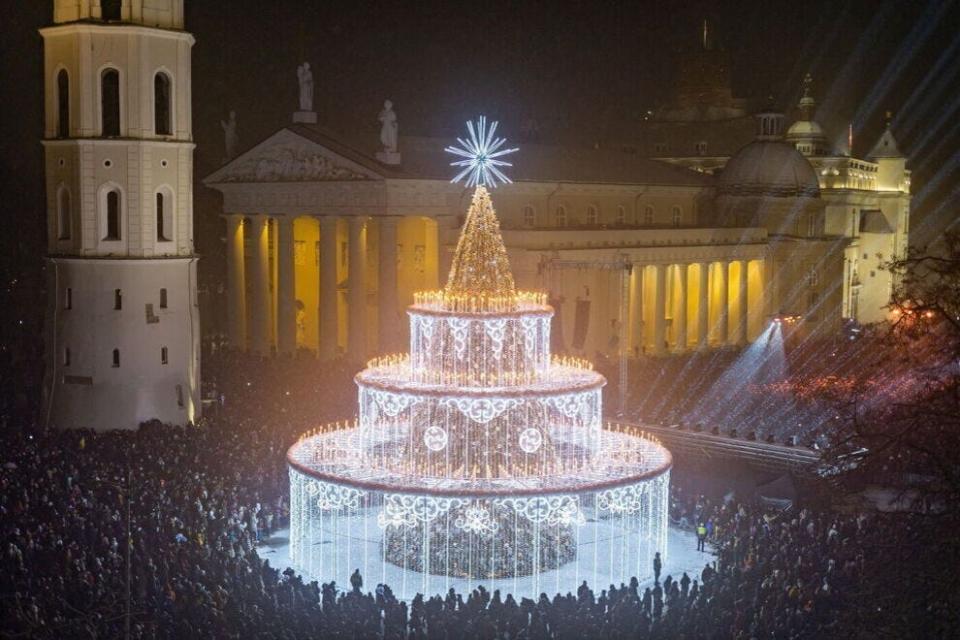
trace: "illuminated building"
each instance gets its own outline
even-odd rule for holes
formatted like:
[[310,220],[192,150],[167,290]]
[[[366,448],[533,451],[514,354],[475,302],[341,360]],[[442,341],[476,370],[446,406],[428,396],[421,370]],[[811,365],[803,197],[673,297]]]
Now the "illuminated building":
[[[552,335],[554,352],[587,356],[663,354],[747,344],[761,334],[770,317],[779,314],[803,317],[794,330],[821,336],[835,336],[847,318],[864,324],[883,320],[892,282],[882,264],[906,251],[909,222],[909,174],[889,129],[866,160],[835,152],[812,115],[815,107],[808,82],[796,121],[784,132],[784,117],[771,109],[751,116],[729,88],[727,60],[706,30],[699,48],[684,54],[674,96],[647,121],[598,146],[526,144],[511,173],[514,182],[497,190],[494,197],[518,285],[546,291],[556,312]],[[408,338],[401,316],[416,290],[436,288],[448,268],[471,191],[448,183],[442,150],[452,139],[403,135],[390,164],[378,160],[376,139],[358,132],[336,132],[315,123],[293,122],[206,178],[205,183],[223,194],[227,236],[228,335],[233,346],[264,355],[306,349],[327,360],[341,354],[358,363],[377,351],[392,352]]]
[[193,233],[193,150],[191,112],[191,34],[183,30],[183,0],[56,0],[53,4],[53,24],[40,30],[44,45],[44,148],[46,173],[48,254],[47,275],[45,422],[59,428],[133,429],[150,418],[180,425],[200,415],[199,315]]

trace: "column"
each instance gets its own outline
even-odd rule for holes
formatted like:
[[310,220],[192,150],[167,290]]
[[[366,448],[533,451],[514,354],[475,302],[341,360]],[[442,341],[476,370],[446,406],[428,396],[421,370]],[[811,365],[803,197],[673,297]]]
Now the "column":
[[366,341],[367,337],[366,328],[366,230],[367,217],[363,216],[352,216],[350,220],[348,245],[349,257],[348,269],[349,287],[348,312],[348,343],[347,350],[349,359],[353,362],[358,363],[363,362],[367,355]]
[[740,260],[738,296],[738,313],[737,344],[742,346],[747,344],[748,338],[748,260]]
[[247,329],[246,324],[246,297],[245,293],[243,216],[239,214],[229,214],[225,216],[227,224],[226,248],[227,252],[227,286],[228,308],[228,336],[230,344],[235,349],[246,350]]
[[653,266],[655,278],[654,324],[653,331],[653,353],[659,355],[665,354],[665,328],[666,292],[666,266],[659,264]]
[[698,304],[698,320],[697,324],[698,332],[697,340],[699,349],[704,350],[708,349],[709,323],[709,263],[698,263],[699,275]]
[[687,350],[687,298],[688,264],[678,264],[677,293],[678,303],[674,318],[676,342],[675,350],[681,352]]
[[277,329],[278,353],[292,355],[296,353],[297,344],[295,270],[294,243],[294,219],[289,216],[281,216],[276,219],[278,228],[277,265],[278,292]]
[[716,272],[717,278],[719,294],[717,303],[718,305],[718,344],[722,346],[728,344],[729,337],[728,286],[728,263],[721,261],[717,266]]
[[333,360],[337,355],[338,338],[337,247],[337,216],[322,216],[320,220],[321,249],[320,253],[319,296],[319,313],[320,323],[319,350],[318,354],[321,359],[326,361]]
[[251,300],[251,324],[250,347],[253,353],[263,356],[270,355],[270,321],[271,303],[269,287],[269,223],[270,217],[260,214],[253,216],[252,241],[253,248]]
[[634,264],[631,270],[629,320],[629,332],[628,337],[629,341],[630,355],[634,356],[640,354],[643,350],[643,303],[642,299],[643,293],[643,283],[644,265]]
[[398,336],[400,328],[400,319],[398,315],[397,270],[397,231],[398,217],[393,216],[379,217],[379,268],[378,279],[379,297],[378,304],[379,326],[379,351],[385,353],[392,353],[398,350]]

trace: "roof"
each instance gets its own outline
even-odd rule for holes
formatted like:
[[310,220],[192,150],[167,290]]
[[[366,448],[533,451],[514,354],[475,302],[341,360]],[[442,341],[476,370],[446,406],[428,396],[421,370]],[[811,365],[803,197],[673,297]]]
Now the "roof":
[[[521,145],[519,153],[512,157],[513,167],[508,170],[509,177],[516,182],[568,182],[686,186],[706,186],[712,184],[712,177],[690,170],[616,149],[581,147],[530,143]],[[382,149],[376,132],[349,134],[334,132],[319,125],[291,124],[284,129],[319,145],[388,179],[428,179],[449,180],[455,173],[450,164],[452,157],[443,151],[445,147],[456,144],[455,138],[415,136],[400,136],[398,147],[403,161],[401,165],[387,165],[375,160],[375,153]]]
[[893,232],[886,218],[881,210],[866,210],[861,211],[859,231],[865,233],[886,233],[888,234]]
[[895,139],[889,127],[889,125],[868,155],[869,159],[882,158],[899,158],[903,157],[899,150]]
[[809,161],[790,144],[777,140],[757,140],[745,146],[728,161],[719,178],[718,193],[722,195],[745,196],[793,197],[819,197],[819,182],[815,172]]
[[[729,119],[706,121],[645,121],[641,123],[635,137],[637,149],[640,155],[658,157],[687,157],[701,155],[713,157],[729,157],[756,137],[756,121],[752,115]],[[706,148],[702,153],[697,145],[706,141]]]

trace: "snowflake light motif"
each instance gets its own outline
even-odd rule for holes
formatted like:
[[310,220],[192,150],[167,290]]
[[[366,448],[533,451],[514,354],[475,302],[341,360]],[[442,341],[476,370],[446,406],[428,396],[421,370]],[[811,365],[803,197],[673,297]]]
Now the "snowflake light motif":
[[505,184],[513,182],[497,167],[511,167],[512,163],[499,159],[504,156],[516,152],[518,148],[500,149],[506,142],[506,138],[494,138],[498,122],[493,120],[488,130],[486,116],[480,116],[475,126],[472,120],[466,123],[469,135],[468,141],[458,137],[459,147],[447,146],[444,151],[464,158],[450,163],[453,167],[462,167],[461,171],[450,182],[457,183],[466,177],[466,187],[485,186],[495,189],[498,180]]

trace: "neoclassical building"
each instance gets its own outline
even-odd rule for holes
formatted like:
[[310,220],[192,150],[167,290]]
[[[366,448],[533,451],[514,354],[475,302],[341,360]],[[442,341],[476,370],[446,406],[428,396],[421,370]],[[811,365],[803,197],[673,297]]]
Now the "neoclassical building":
[[193,229],[193,149],[191,113],[191,50],[195,40],[183,27],[183,0],[54,0],[52,24],[40,30],[44,45],[44,140],[47,206],[48,294],[45,334],[45,404],[47,424],[60,428],[133,429],[150,418],[180,425],[196,418],[200,411],[199,315]]
[[[784,116],[772,110],[748,116],[726,87],[725,67],[689,63],[678,79],[677,99],[633,139],[594,148],[521,143],[510,173],[513,183],[496,189],[493,198],[519,287],[546,290],[556,311],[552,340],[555,351],[588,354],[659,354],[746,344],[762,333],[773,315],[801,317],[796,330],[820,336],[837,333],[846,319],[865,324],[883,320],[892,282],[880,264],[906,250],[909,206],[909,173],[889,129],[864,161],[832,151],[815,120],[808,85],[797,120],[784,132]],[[204,184],[221,192],[226,233],[229,340],[235,347],[266,355],[307,349],[326,359],[342,355],[359,362],[373,353],[404,350],[404,311],[416,290],[441,287],[468,202],[469,191],[448,181],[453,174],[445,149],[453,140],[427,137],[400,137],[398,153],[387,153],[373,136],[331,131],[300,111],[292,122],[206,178]],[[691,131],[694,124],[704,132],[721,131],[731,152],[709,156],[710,139],[681,155],[668,136]],[[660,136],[665,140],[647,151],[643,144]]]

